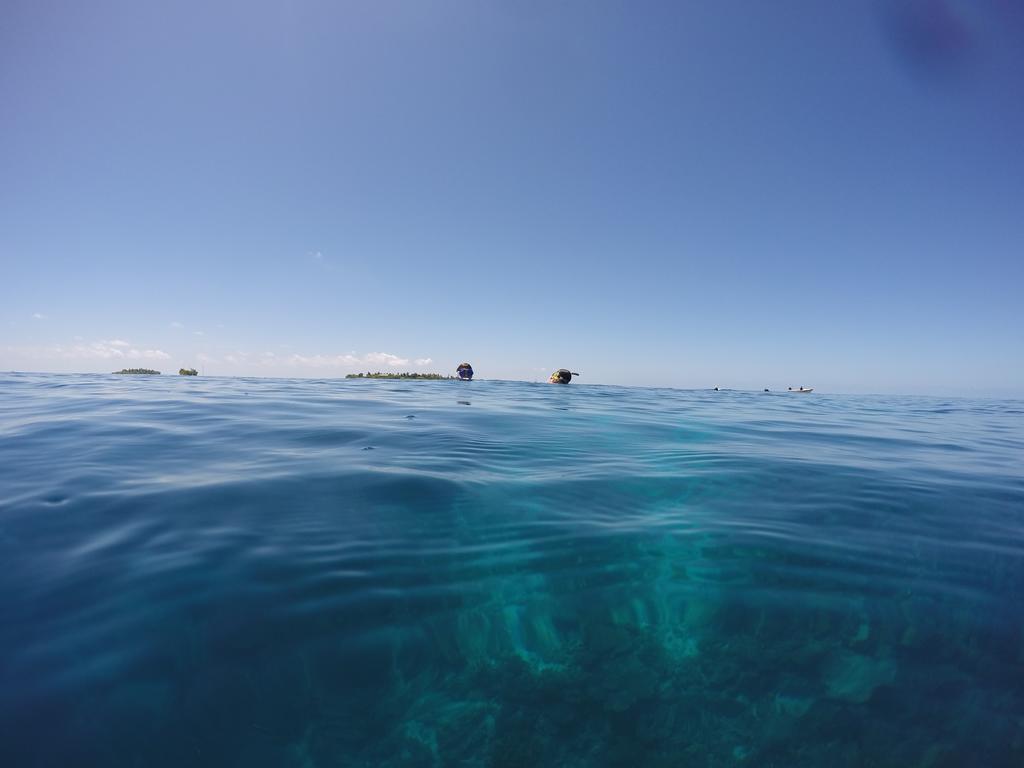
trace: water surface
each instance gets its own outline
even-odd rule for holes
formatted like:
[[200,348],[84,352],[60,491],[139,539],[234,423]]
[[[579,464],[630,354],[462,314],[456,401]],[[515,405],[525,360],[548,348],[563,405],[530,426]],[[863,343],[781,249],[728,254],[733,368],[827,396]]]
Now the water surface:
[[683,391],[502,382],[293,380],[3,374],[0,385],[0,763],[6,766],[859,766],[1021,766],[1024,757],[1024,403],[1013,401]]

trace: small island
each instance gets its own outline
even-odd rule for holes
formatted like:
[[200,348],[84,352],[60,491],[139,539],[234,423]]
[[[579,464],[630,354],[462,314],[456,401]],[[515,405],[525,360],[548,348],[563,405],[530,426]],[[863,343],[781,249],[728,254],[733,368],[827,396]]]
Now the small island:
[[153,369],[137,368],[127,368],[112,373],[119,375],[125,374],[132,375],[160,375],[162,372]]
[[194,368],[180,368],[179,371],[179,375],[188,376],[194,376],[198,375],[198,371]]
[[433,373],[385,373],[380,371],[373,373],[363,373],[347,374],[345,378],[352,379],[398,379],[407,380],[411,379],[420,380],[445,380],[454,379],[457,377]]

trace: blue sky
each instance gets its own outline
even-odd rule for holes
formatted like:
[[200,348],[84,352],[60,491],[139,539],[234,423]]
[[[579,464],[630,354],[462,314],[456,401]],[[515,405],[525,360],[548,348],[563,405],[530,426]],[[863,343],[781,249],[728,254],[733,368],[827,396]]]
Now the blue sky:
[[523,2],[55,2],[14,0],[0,12],[0,370],[107,371],[137,364],[171,370],[190,364],[219,375],[336,376],[366,368],[451,371],[465,358],[485,377],[535,380],[561,365],[583,372],[583,382],[756,388],[812,385],[828,391],[1024,394],[1024,10],[1000,0],[893,0],[889,2]]

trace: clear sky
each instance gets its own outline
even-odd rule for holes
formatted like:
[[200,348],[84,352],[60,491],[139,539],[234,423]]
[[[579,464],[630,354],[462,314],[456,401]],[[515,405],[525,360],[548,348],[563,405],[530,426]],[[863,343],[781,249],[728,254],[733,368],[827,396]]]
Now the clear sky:
[[138,364],[173,371],[184,364],[218,375],[336,376],[367,369],[451,371],[466,358],[482,377],[536,380],[562,365],[584,373],[582,382],[752,388],[806,385],[829,391],[1024,394],[1024,5],[1006,0],[663,2],[185,2],[5,0],[0,6],[0,370],[107,371]]

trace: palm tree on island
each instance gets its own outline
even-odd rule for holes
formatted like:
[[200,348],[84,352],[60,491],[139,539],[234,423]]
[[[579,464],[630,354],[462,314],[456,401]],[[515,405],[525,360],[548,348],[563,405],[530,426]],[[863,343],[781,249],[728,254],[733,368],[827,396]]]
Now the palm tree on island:
[[179,375],[188,376],[194,376],[198,375],[198,371],[194,368],[180,368],[179,371]]

